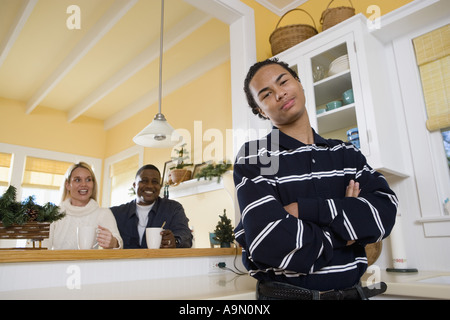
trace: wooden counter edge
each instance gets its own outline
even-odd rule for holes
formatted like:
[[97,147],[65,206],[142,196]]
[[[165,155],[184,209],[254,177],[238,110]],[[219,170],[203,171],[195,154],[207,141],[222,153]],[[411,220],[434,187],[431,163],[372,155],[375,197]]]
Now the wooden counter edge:
[[230,255],[241,254],[241,248],[184,248],[180,249],[129,249],[107,250],[0,250],[0,263],[40,262],[59,261],[94,260],[136,259],[171,258],[196,257]]

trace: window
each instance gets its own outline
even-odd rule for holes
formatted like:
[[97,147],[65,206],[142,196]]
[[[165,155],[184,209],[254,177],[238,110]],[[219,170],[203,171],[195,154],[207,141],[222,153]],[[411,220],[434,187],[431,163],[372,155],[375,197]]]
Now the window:
[[139,155],[137,154],[135,155],[120,161],[113,163],[110,167],[111,189],[111,196],[110,205],[113,206],[122,204],[131,201],[134,197],[132,190],[132,186],[135,179],[136,172],[139,168]]
[[6,190],[9,185],[10,177],[10,171],[12,155],[7,153],[0,153],[0,194],[3,194]]
[[447,25],[415,38],[413,42],[416,56],[417,64],[419,68],[423,92],[425,100],[427,114],[428,118],[426,122],[427,129],[431,132],[437,130],[445,129],[446,132],[450,126],[450,105],[449,101],[450,97],[450,25]]
[[42,205],[48,202],[59,204],[61,199],[61,195],[60,190],[63,185],[66,171],[73,164],[70,162],[66,162],[39,158],[31,157],[27,157],[26,160],[25,170],[23,175],[21,200],[25,200],[30,196],[35,196],[35,202]]
[[450,129],[446,129],[441,131],[443,140],[444,148],[446,154],[448,167],[449,169],[449,174],[450,172]]
[[434,142],[433,153],[435,157],[433,165],[437,173],[437,177],[440,193],[440,200],[443,204],[448,201],[450,196],[449,192],[450,176],[449,166],[450,162],[450,94],[450,24],[424,34],[413,39],[416,60],[419,70],[427,116],[426,127],[430,133],[430,139]]

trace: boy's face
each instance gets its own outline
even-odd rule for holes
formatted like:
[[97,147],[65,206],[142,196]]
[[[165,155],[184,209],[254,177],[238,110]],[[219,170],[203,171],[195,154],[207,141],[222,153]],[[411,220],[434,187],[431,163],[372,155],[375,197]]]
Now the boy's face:
[[293,123],[305,114],[305,97],[301,83],[291,75],[288,71],[278,64],[270,64],[263,67],[257,71],[250,83],[250,89],[254,98],[260,109],[260,113],[267,118],[269,118],[275,126],[280,127],[288,125]]

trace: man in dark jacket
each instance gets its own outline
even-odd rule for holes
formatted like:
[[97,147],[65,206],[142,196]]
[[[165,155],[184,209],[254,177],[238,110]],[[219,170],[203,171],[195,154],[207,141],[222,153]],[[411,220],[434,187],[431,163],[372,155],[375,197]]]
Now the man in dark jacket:
[[145,165],[137,171],[135,181],[133,184],[136,194],[136,199],[128,203],[118,206],[110,207],[116,219],[117,225],[124,243],[124,249],[130,249],[147,248],[145,233],[145,228],[156,227],[161,227],[164,223],[164,229],[162,233],[161,248],[190,248],[192,245],[192,235],[188,225],[188,219],[181,204],[173,200],[159,197],[161,186],[161,174],[157,167],[153,165]]

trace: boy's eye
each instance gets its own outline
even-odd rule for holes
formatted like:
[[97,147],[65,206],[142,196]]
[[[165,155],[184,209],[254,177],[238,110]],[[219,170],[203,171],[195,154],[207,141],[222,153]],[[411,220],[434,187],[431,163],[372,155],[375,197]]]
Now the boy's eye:
[[269,96],[270,94],[270,92],[267,92],[267,93],[263,95],[262,100],[263,100]]

